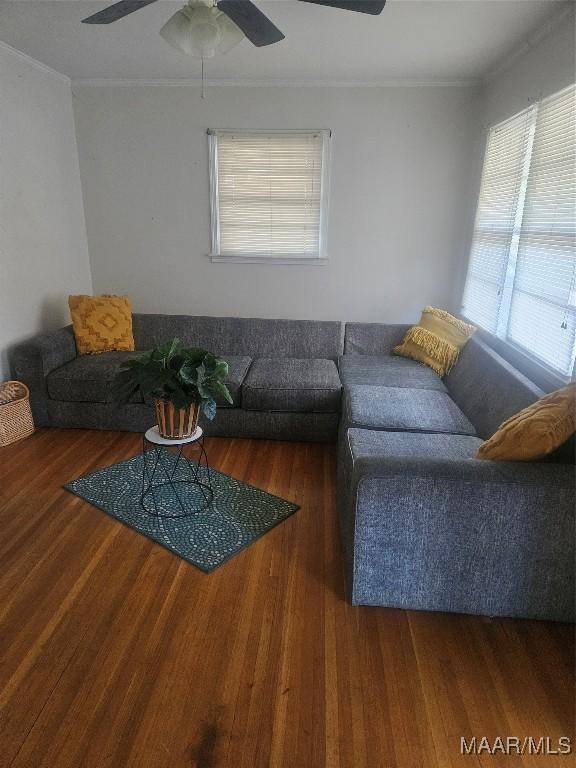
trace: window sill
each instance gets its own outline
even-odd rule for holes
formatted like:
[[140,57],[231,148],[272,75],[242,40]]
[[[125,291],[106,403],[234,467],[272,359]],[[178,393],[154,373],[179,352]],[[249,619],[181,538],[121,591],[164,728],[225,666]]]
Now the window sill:
[[292,265],[323,266],[328,265],[328,259],[317,257],[294,257],[268,256],[264,255],[260,256],[244,255],[229,255],[209,254],[208,257],[212,262],[219,263],[267,264]]

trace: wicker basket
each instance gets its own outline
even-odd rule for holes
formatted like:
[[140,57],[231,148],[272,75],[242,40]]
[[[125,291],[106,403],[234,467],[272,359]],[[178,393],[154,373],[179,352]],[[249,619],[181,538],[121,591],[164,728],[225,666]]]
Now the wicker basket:
[[155,399],[155,407],[158,429],[161,436],[167,439],[184,439],[191,436],[194,432],[198,424],[199,414],[199,405],[194,403],[185,409],[176,409],[174,405],[169,400]]
[[29,400],[29,391],[27,386],[17,381],[8,381],[0,383],[0,447],[3,447],[26,437],[33,433],[35,429]]

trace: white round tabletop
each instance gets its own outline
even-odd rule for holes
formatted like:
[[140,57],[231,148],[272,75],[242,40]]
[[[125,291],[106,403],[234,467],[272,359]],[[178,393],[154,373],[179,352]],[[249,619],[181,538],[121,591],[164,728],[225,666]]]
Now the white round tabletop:
[[196,429],[189,437],[172,439],[165,438],[160,435],[157,424],[147,430],[145,434],[145,439],[150,442],[159,445],[180,445],[194,442],[199,440],[203,434],[203,429],[198,425]]

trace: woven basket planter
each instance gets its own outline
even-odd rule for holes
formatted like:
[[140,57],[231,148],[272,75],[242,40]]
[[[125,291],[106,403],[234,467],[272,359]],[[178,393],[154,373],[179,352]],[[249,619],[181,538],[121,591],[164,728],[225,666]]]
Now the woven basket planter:
[[0,382],[0,447],[6,446],[24,438],[33,433],[35,429],[29,399],[29,391],[27,386],[17,381]]
[[160,435],[167,439],[184,439],[191,436],[197,428],[200,410],[199,404],[194,403],[186,409],[176,409],[171,401],[159,399],[155,399],[155,409],[158,428]]

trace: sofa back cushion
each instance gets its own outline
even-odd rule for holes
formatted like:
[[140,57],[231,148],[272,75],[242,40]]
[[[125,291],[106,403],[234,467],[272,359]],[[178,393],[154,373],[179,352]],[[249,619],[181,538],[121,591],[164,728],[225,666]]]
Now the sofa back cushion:
[[451,396],[475,427],[479,436],[484,439],[490,438],[504,421],[536,401],[545,393],[499,355],[476,335],[469,341],[460,354],[458,361],[446,378],[445,383]]
[[334,321],[286,320],[251,318],[232,318],[178,315],[133,314],[133,329],[137,349],[146,350],[177,336],[185,345],[203,347],[220,355],[247,355],[251,357],[281,358],[285,357],[337,359],[342,352],[342,323]]
[[393,348],[401,343],[406,333],[412,326],[405,324],[361,323],[347,323],[345,328],[344,349],[344,354],[369,355],[384,355],[391,354]]

